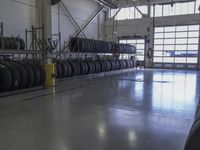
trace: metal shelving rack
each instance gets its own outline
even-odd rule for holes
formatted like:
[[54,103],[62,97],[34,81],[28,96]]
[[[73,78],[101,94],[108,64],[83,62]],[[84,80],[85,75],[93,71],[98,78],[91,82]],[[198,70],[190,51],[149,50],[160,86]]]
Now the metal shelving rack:
[[[5,49],[4,46],[4,40],[2,40],[1,41],[2,49],[0,49],[0,55],[4,60],[4,58],[8,58],[12,57],[11,59],[23,60],[27,60],[31,59],[32,60],[36,60],[45,61],[46,51],[45,52],[44,34],[44,26],[42,27],[36,27],[32,26],[32,28],[29,32],[26,28],[25,33],[25,50],[15,49]],[[4,35],[4,26],[2,22],[0,24],[0,38],[2,38],[3,39]],[[30,38],[31,45],[28,49],[28,41],[29,33],[31,33]],[[37,35],[39,30],[42,37],[42,39],[38,40]],[[20,57],[16,58],[15,58],[13,57],[17,55]],[[17,37],[20,38],[20,36]],[[23,59],[22,57],[23,55]],[[38,57],[39,55],[39,59]]]
[[[57,52],[56,55],[58,54],[62,55],[64,59],[62,60],[74,60],[71,58],[75,58],[79,63],[82,59],[88,60],[86,59],[89,58],[93,61],[99,60],[94,57],[99,56],[100,60],[105,60],[103,61],[109,60],[113,60],[120,59],[120,56],[122,56],[122,59],[130,59],[132,56],[135,57],[135,54],[128,54],[128,53],[126,54],[122,53],[124,54],[119,53],[119,58],[116,58],[115,54],[113,52],[109,53],[104,53],[106,52],[102,53],[88,52],[70,52],[69,48],[70,46],[69,42],[66,47],[68,47],[63,51],[62,49],[61,53]],[[108,72],[104,72],[96,74],[92,74],[88,76],[95,77],[93,76],[98,76],[98,74],[102,74],[103,76],[108,75],[114,74],[116,72],[122,72],[125,70],[113,70],[115,71]],[[80,76],[75,77],[78,78],[80,78]],[[126,55],[126,58],[123,56]],[[80,44],[78,43],[77,43],[78,45]],[[128,70],[130,70],[129,68]]]

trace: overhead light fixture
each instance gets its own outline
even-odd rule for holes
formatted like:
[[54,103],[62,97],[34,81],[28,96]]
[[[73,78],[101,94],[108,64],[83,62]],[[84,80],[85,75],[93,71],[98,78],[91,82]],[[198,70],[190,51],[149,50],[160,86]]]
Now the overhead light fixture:
[[107,0],[94,0],[97,2],[101,5],[104,5],[113,9],[116,9],[117,8],[117,4],[116,6],[115,4],[110,2]]

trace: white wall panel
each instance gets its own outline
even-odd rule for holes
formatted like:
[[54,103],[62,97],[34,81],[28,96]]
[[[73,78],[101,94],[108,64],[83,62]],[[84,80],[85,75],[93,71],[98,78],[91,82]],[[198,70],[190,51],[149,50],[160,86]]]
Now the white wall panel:
[[35,25],[36,21],[36,16],[35,18],[36,12],[35,0],[1,0],[0,5],[0,22],[3,22],[4,24],[4,35],[7,36],[18,36],[16,35],[20,34],[20,36],[24,38],[25,32],[25,28],[31,28],[31,25]]
[[[64,3],[67,8],[80,26],[82,26],[87,23],[88,20],[96,13],[99,8],[98,4],[92,0],[63,0]],[[69,16],[67,16],[64,12],[64,10],[61,6],[60,9],[60,29],[62,36],[62,42],[64,41],[68,41],[70,36],[74,34],[77,30],[77,29],[73,23],[71,21]],[[104,33],[104,28],[105,14],[104,16],[102,12],[100,16],[100,30],[99,28],[100,33],[100,37],[98,37],[98,16],[84,31],[87,37],[90,38],[99,39],[97,38],[103,39]],[[54,5],[52,8],[52,33],[58,33],[58,5]]]

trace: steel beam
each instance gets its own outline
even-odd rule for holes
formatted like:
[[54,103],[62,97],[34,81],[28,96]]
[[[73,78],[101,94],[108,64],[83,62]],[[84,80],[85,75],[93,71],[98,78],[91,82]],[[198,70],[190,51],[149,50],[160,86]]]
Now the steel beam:
[[143,14],[140,9],[136,6],[135,7],[135,8],[142,16]]
[[6,50],[0,49],[0,54],[43,54],[44,52],[45,51],[37,50]]
[[114,15],[112,18],[115,19],[115,18],[121,10],[121,8],[119,9],[118,10]]
[[[75,33],[73,37],[78,37],[80,34],[81,33],[88,27],[88,24],[89,26],[91,22],[92,23],[97,16],[102,12],[103,8],[102,6],[95,14],[96,15],[93,15],[89,21],[81,28],[82,29],[77,32],[79,33]],[[67,45],[63,47],[62,52],[63,53],[64,52],[67,47],[68,49],[69,44],[69,42]],[[57,55],[56,58],[57,58],[61,55]]]
[[79,25],[76,21],[75,19],[66,7],[64,3],[62,2],[58,4],[63,7],[65,11],[63,12],[65,12],[67,16],[69,16],[74,24],[75,24],[79,31],[81,31],[81,32],[85,38],[87,38],[85,34]]
[[80,35],[80,33],[88,27],[88,24],[89,26],[91,22],[92,23],[97,16],[102,12],[103,8],[102,6],[94,15],[94,16],[91,17],[91,18],[82,28],[75,36],[76,37]]

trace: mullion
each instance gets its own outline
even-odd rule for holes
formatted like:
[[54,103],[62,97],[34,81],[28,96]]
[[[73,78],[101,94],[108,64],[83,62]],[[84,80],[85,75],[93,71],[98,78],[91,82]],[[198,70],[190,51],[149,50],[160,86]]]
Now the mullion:
[[[164,33],[174,33],[175,31],[165,31]],[[187,32],[185,30],[183,31],[177,31],[175,32],[178,33]],[[198,30],[191,30],[191,32],[198,32]],[[155,34],[159,33],[163,33],[164,32],[155,32]]]
[[[185,43],[183,44],[164,44],[166,45],[170,45],[168,46],[173,45],[188,45],[186,44],[191,45],[198,45],[198,43]],[[162,44],[154,44],[158,46],[160,45],[164,45]]]
[[188,47],[189,40],[188,35],[189,37],[189,31],[190,33],[189,29],[189,25],[188,27],[187,36],[187,40],[186,53],[186,64],[188,64],[188,51],[189,45]]
[[164,38],[162,46],[163,46],[162,51],[163,51],[162,54],[162,64],[164,61],[164,50],[165,38],[165,28],[164,26],[163,33],[163,38]]
[[[186,38],[190,39],[195,38],[199,38],[197,37],[191,37],[187,36],[189,37],[178,37],[175,39],[188,39]],[[157,39],[161,40],[164,39],[164,38],[153,38],[157,40]],[[170,38],[165,38],[166,39],[174,39],[174,37]]]

